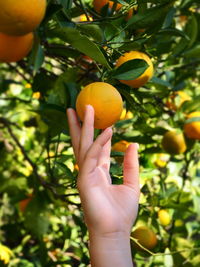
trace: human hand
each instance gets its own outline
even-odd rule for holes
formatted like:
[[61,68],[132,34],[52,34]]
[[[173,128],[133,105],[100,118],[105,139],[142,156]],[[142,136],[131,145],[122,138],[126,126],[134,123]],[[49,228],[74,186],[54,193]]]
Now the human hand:
[[121,235],[129,237],[132,226],[137,216],[139,197],[139,169],[137,147],[138,149],[138,144],[132,144],[128,147],[124,157],[123,170],[123,185],[112,185],[111,178],[109,173],[110,163],[110,153],[111,147],[112,129],[110,128],[105,129],[94,141],[94,111],[92,106],[86,106],[86,110],[82,128],[77,117],[75,110],[71,109],[67,111],[71,137],[76,160],[79,167],[79,172],[77,184],[80,195],[86,223],[90,234],[101,236]]

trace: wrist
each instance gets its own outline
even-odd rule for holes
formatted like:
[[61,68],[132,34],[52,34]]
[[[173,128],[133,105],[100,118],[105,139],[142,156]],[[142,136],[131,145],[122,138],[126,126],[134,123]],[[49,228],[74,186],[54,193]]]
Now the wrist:
[[113,265],[116,267],[120,266],[121,267],[131,267],[133,266],[131,254],[130,239],[130,235],[125,233],[120,232],[112,233],[101,234],[94,232],[89,232],[89,248],[91,259],[91,261],[92,267],[109,267]]

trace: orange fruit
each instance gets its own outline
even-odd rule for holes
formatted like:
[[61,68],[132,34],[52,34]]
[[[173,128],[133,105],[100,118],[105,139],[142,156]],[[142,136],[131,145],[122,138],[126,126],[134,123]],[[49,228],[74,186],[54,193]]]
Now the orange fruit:
[[19,208],[22,213],[25,212],[26,209],[30,201],[32,200],[33,196],[32,194],[28,194],[28,197],[27,198],[20,201],[19,204]]
[[[112,146],[112,151],[119,152],[123,152],[124,154],[126,150],[130,144],[130,143],[124,140],[122,140],[116,143]],[[123,162],[123,157],[117,156],[114,157],[116,161],[120,164]]]
[[138,88],[144,85],[145,84],[152,78],[154,70],[152,62],[148,55],[142,52],[136,51],[131,51],[126,53],[119,58],[116,63],[116,67],[118,67],[126,62],[130,60],[138,59],[142,59],[146,61],[149,66],[142,75],[137,78],[133,80],[120,80],[120,82],[130,86],[134,88]]
[[161,225],[165,226],[169,225],[171,221],[171,217],[168,211],[163,209],[161,210],[159,210],[158,213],[158,217]]
[[130,144],[130,143],[124,140],[122,140],[116,143],[112,146],[112,151],[121,152],[125,152],[128,147]]
[[[137,239],[140,244],[147,249],[153,249],[157,244],[157,238],[155,234],[151,229],[146,226],[141,226],[137,228],[133,231],[131,235],[133,238]],[[137,245],[135,246],[140,249],[142,249]]]
[[93,106],[95,112],[94,123],[94,127],[98,129],[104,129],[114,124],[120,117],[123,107],[123,102],[121,96],[117,90],[111,85],[107,83],[101,82],[95,82],[88,85],[82,89],[77,98],[76,104],[76,108],[79,118],[83,121],[84,118],[85,106],[89,105]]
[[198,111],[190,113],[187,117],[187,119],[195,118],[199,118],[199,120],[198,121],[188,122],[190,123],[185,123],[184,128],[185,135],[189,138],[192,139],[200,140],[200,111]]
[[162,144],[163,148],[167,153],[172,154],[180,154],[185,152],[187,148],[186,145],[184,136],[182,132],[176,130],[172,130],[165,133],[163,138],[162,140]]
[[12,36],[1,33],[0,34],[0,62],[16,62],[22,59],[27,56],[31,49],[33,44],[34,37],[33,33],[29,33],[25,35],[21,36]]
[[185,101],[190,101],[191,99],[191,98],[188,94],[183,91],[175,91],[177,92],[173,92],[169,98],[166,103],[166,106],[170,109],[175,111],[180,108]]
[[[114,3],[113,1],[105,0],[94,0],[93,3],[94,8],[97,13],[101,13],[101,9],[106,5],[108,5],[109,9],[111,10],[113,7]],[[132,7],[128,12],[126,18],[126,20],[130,19],[132,17],[134,10]],[[118,3],[117,4],[115,10],[116,11],[120,10],[122,8],[122,4]]]
[[46,0],[25,0],[21,1],[11,0],[0,0],[0,32],[11,35],[24,35],[35,30],[42,20],[44,16],[46,7]]
[[[112,9],[112,8],[114,4],[114,2],[113,1],[105,0],[94,0],[93,3],[94,8],[97,13],[100,13],[102,8],[106,5],[108,4],[110,9]],[[121,4],[117,3],[116,8],[116,10],[119,10],[122,6]]]
[[89,68],[94,62],[89,56],[83,55],[84,56],[80,56],[82,57],[78,59],[78,63],[81,67],[85,69],[89,69]]

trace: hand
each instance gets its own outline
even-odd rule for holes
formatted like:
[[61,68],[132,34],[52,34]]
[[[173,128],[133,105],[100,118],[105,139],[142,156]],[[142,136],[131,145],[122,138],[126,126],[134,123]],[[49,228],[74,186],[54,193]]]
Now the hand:
[[110,163],[110,153],[111,147],[112,129],[110,128],[105,129],[94,142],[94,111],[92,106],[87,106],[84,119],[83,126],[81,127],[75,111],[72,109],[68,109],[67,113],[74,152],[79,168],[78,182],[77,183],[85,218],[86,223],[90,234],[101,236],[117,235],[121,234],[129,237],[132,226],[137,216],[139,197],[139,169],[137,149],[139,145],[135,144],[129,145],[125,154],[123,166],[123,174],[124,176],[122,185],[112,185],[111,178],[109,173]]

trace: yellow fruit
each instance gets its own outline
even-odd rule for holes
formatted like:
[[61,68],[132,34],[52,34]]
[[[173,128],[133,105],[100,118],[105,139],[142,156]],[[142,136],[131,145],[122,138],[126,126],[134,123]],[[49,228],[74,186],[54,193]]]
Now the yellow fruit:
[[157,154],[157,157],[154,163],[157,167],[162,168],[164,168],[166,166],[169,159],[169,155],[168,154],[160,153],[161,154]]
[[81,22],[85,22],[88,21],[89,18],[89,21],[93,21],[93,18],[90,16],[89,15],[87,19],[87,16],[84,14],[82,14],[79,18],[80,23]]
[[27,56],[31,49],[33,44],[34,37],[33,33],[30,33],[23,36],[11,36],[1,33],[0,34],[0,62],[5,62],[7,63],[12,62],[16,62],[22,59]]
[[142,75],[137,78],[133,80],[121,80],[119,81],[134,88],[138,88],[144,85],[145,84],[152,78],[154,69],[153,66],[152,62],[148,55],[147,55],[144,53],[137,51],[131,51],[126,53],[119,58],[116,63],[116,67],[118,67],[126,62],[130,60],[138,59],[142,59],[146,61],[149,66]]
[[116,143],[112,146],[112,151],[121,152],[125,152],[128,147],[130,144],[130,143],[124,140],[122,140]]
[[171,96],[169,98],[166,103],[166,106],[170,109],[175,111],[180,108],[185,101],[190,101],[191,99],[191,97],[183,91],[175,91],[177,92],[173,92]]
[[197,121],[190,122],[185,124],[184,126],[184,130],[185,134],[188,138],[193,139],[200,140],[200,111],[198,111],[190,113],[187,117],[187,119],[195,118],[199,118],[199,120]]
[[171,221],[171,217],[168,211],[166,210],[162,210],[164,209],[158,211],[158,217],[161,225],[165,226],[169,225]]
[[[97,13],[101,13],[102,8],[106,5],[108,5],[109,9],[111,10],[114,4],[114,2],[113,1],[105,0],[93,0],[93,4],[94,8]],[[130,19],[132,17],[134,9],[132,7],[128,12],[127,17],[126,15],[126,20]],[[121,9],[122,8],[122,4],[118,3],[117,4],[115,10],[117,11]]]
[[167,132],[166,132],[162,140],[162,144],[163,148],[167,153],[172,154],[180,154],[185,152],[187,148],[186,145],[185,141],[184,136],[180,131],[172,130]]
[[120,120],[125,120],[133,118],[133,113],[131,111],[127,111],[125,110],[127,109],[123,108],[120,118]]
[[179,227],[183,226],[184,222],[183,224],[183,220],[178,219],[174,221],[176,222],[174,223],[175,227]]
[[111,85],[107,83],[101,82],[96,82],[88,85],[82,89],[77,98],[76,104],[76,108],[79,118],[83,121],[84,118],[85,106],[89,105],[93,106],[95,112],[94,123],[94,127],[98,129],[104,129],[114,124],[120,117],[123,107],[123,102],[121,96],[117,90]]
[[[132,232],[131,236],[136,239],[137,239],[140,244],[147,249],[153,249],[157,244],[157,238],[155,234],[151,229],[146,226],[141,226]],[[139,248],[138,246],[135,247]]]
[[8,247],[1,244],[0,245],[0,264],[2,265],[1,261],[2,262],[7,266],[7,265],[10,261],[10,259],[13,255],[13,253]]
[[14,0],[0,0],[0,32],[11,35],[24,35],[35,30],[42,20],[44,16],[46,7],[46,0],[23,0],[18,1]]
[[39,92],[34,92],[32,96],[32,98],[39,100],[41,97],[41,93]]

